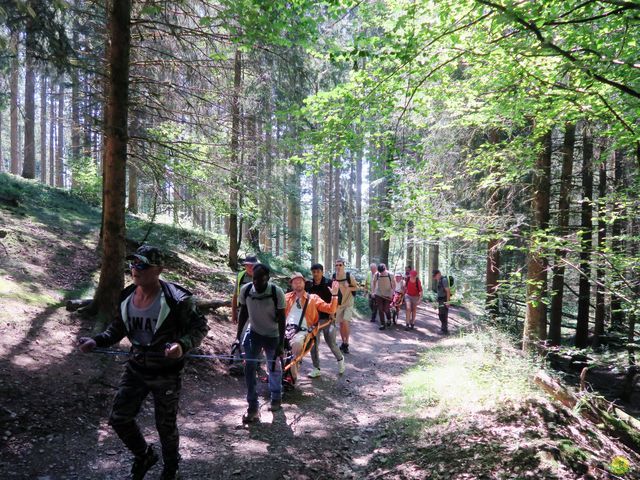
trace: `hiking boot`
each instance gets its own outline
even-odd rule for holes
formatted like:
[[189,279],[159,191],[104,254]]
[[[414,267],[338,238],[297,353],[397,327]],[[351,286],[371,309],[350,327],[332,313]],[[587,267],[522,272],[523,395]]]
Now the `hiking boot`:
[[258,409],[257,408],[255,409],[249,408],[242,418],[242,422],[246,424],[256,422],[260,420],[260,414]]
[[282,408],[280,399],[275,399],[277,400],[271,400],[270,406],[269,409],[270,411],[275,412],[281,410]]
[[142,480],[145,476],[149,469],[150,469],[158,462],[159,458],[157,454],[154,451],[151,445],[148,445],[146,451],[143,455],[139,457],[135,457],[131,470],[131,474],[129,478],[132,480]]
[[379,326],[379,330],[385,330],[386,328],[384,324],[383,324]]
[[349,345],[344,343],[342,343],[339,348],[345,354],[349,354]]
[[180,479],[180,475],[178,467],[169,467],[165,466],[160,477],[160,480],[178,480]]
[[318,368],[314,368],[309,374],[308,372],[308,377],[313,378],[317,378],[321,376],[321,370]]
[[411,326],[410,325],[406,325],[404,328],[405,331],[407,331],[411,330]]
[[340,375],[344,374],[346,367],[344,358],[342,358],[342,359],[338,361],[338,368],[339,368],[338,372]]

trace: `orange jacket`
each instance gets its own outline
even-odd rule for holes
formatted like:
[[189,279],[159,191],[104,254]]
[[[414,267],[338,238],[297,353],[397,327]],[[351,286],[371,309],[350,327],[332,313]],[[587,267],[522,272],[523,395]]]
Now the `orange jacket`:
[[[304,292],[302,298],[301,304],[304,305],[308,296],[309,300],[305,314],[305,318],[308,328],[311,329],[318,323],[319,317],[319,312],[333,314],[336,312],[338,304],[338,297],[333,295],[331,303],[326,303],[317,295]],[[285,311],[285,317],[288,315],[296,299],[296,292],[290,292],[285,295],[286,302]]]

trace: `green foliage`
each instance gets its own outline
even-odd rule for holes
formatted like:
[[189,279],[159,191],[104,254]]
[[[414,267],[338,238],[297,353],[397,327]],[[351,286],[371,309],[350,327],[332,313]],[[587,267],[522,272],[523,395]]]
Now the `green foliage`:
[[462,415],[497,406],[507,401],[524,399],[531,395],[534,390],[530,381],[530,377],[535,367],[530,361],[515,354],[509,338],[497,330],[489,330],[465,334],[458,338],[451,338],[430,349],[423,354],[418,365],[405,375],[403,381],[403,393],[407,407],[411,409],[435,407],[444,415],[449,416]]
[[97,166],[91,157],[70,158],[69,163],[74,181],[73,194],[77,196],[84,201],[93,206],[100,206],[102,199],[102,176],[98,170]]

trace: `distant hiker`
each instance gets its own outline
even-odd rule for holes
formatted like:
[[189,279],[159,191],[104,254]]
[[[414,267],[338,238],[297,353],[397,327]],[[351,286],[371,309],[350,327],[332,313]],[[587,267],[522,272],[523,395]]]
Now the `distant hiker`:
[[404,279],[405,283],[409,280],[410,274],[411,270],[412,272],[412,267],[409,265],[405,267]]
[[[331,299],[327,302],[317,295],[305,292],[305,278],[298,272],[294,272],[289,280],[292,291],[286,294],[286,331],[285,335],[295,361],[291,363],[290,371],[293,385],[297,380],[299,364],[297,360],[302,354],[306,336],[319,326],[319,313],[335,314],[338,304],[338,293],[339,285],[337,281],[333,281],[330,289]],[[344,372],[344,360],[342,366]],[[315,331],[314,335],[319,332]]]
[[391,326],[391,318],[390,307],[395,287],[395,281],[392,275],[388,272],[384,263],[380,263],[377,267],[377,271],[373,278],[373,284],[372,288],[374,292],[378,309],[379,319],[380,323],[379,330],[385,330],[385,316],[386,318],[386,326]]
[[345,260],[342,258],[338,258],[335,263],[335,272],[332,278],[339,283],[340,287],[338,295],[338,308],[336,312],[336,321],[339,326],[342,342],[339,349],[345,354],[349,354],[350,323],[353,317],[354,299],[354,295],[358,288],[357,282],[350,272],[345,272]]
[[282,367],[279,358],[283,355],[284,349],[285,319],[285,294],[281,288],[270,282],[270,269],[264,264],[258,263],[253,266],[253,276],[252,283],[243,286],[238,297],[238,302],[240,307],[237,330],[237,340],[241,340],[245,325],[248,320],[250,326],[249,331],[244,337],[243,345],[246,357],[245,366],[245,380],[247,388],[247,396],[248,408],[246,413],[243,417],[243,422],[248,423],[255,422],[260,418],[258,397],[256,387],[256,372],[258,355],[263,351],[266,355],[269,387],[271,400],[270,411],[276,411],[281,408],[282,388]]
[[364,289],[367,293],[368,297],[368,301],[371,312],[370,322],[376,322],[377,308],[375,300],[375,296],[372,290],[372,283],[373,277],[377,272],[377,263],[371,263],[368,271],[366,276]]
[[400,272],[396,272],[394,276],[395,284],[391,305],[390,307],[392,311],[392,320],[394,324],[396,324],[401,308],[404,303],[405,287],[405,283],[403,279],[403,274]]
[[405,284],[406,323],[405,330],[414,329],[415,325],[417,308],[423,296],[423,291],[420,279],[418,277],[418,272],[415,270],[411,270],[409,274],[409,279]]
[[153,396],[156,424],[161,444],[164,467],[160,478],[165,480],[178,478],[179,460],[179,435],[176,421],[185,356],[188,351],[199,345],[208,332],[206,319],[197,309],[194,298],[184,287],[158,279],[164,267],[162,253],[155,247],[143,245],[129,258],[133,283],[121,292],[118,314],[106,331],[92,338],[85,337],[79,338],[79,347],[82,352],[90,352],[96,347],[106,347],[116,344],[126,336],[132,344],[129,357],[115,397],[109,419],[109,423],[126,446],[135,456],[131,472],[131,479],[143,479],[146,473],[159,459],[152,446],[147,443],[135,420],[143,402],[150,392]]
[[441,324],[441,333],[445,335],[448,334],[448,317],[449,305],[451,294],[448,277],[442,275],[440,270],[433,270],[433,278],[436,283],[437,298],[438,304],[438,314]]
[[[319,323],[322,324],[327,322],[331,322],[321,330],[325,341],[329,347],[335,358],[338,363],[338,370],[339,374],[343,374],[345,369],[344,355],[336,344],[337,329],[335,323],[335,317],[331,314],[319,310]],[[331,283],[324,275],[323,265],[318,263],[311,266],[312,280],[306,282],[305,289],[308,293],[318,295],[325,303],[331,303],[334,298],[330,289]],[[317,335],[310,353],[314,369],[307,375],[312,378],[316,378],[321,375],[319,353],[319,349],[320,335]]]

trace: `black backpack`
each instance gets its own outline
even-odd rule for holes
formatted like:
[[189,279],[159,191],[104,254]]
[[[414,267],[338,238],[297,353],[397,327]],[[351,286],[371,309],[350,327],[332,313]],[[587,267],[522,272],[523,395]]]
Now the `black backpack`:
[[[273,301],[275,309],[276,314],[278,310],[278,301],[276,291],[276,287],[273,283],[271,286],[271,293],[270,297],[261,297],[257,298],[251,297],[255,300],[262,300],[267,298],[271,298]],[[245,305],[246,305],[246,301],[250,294],[251,287],[247,287],[245,291],[243,297]]]

